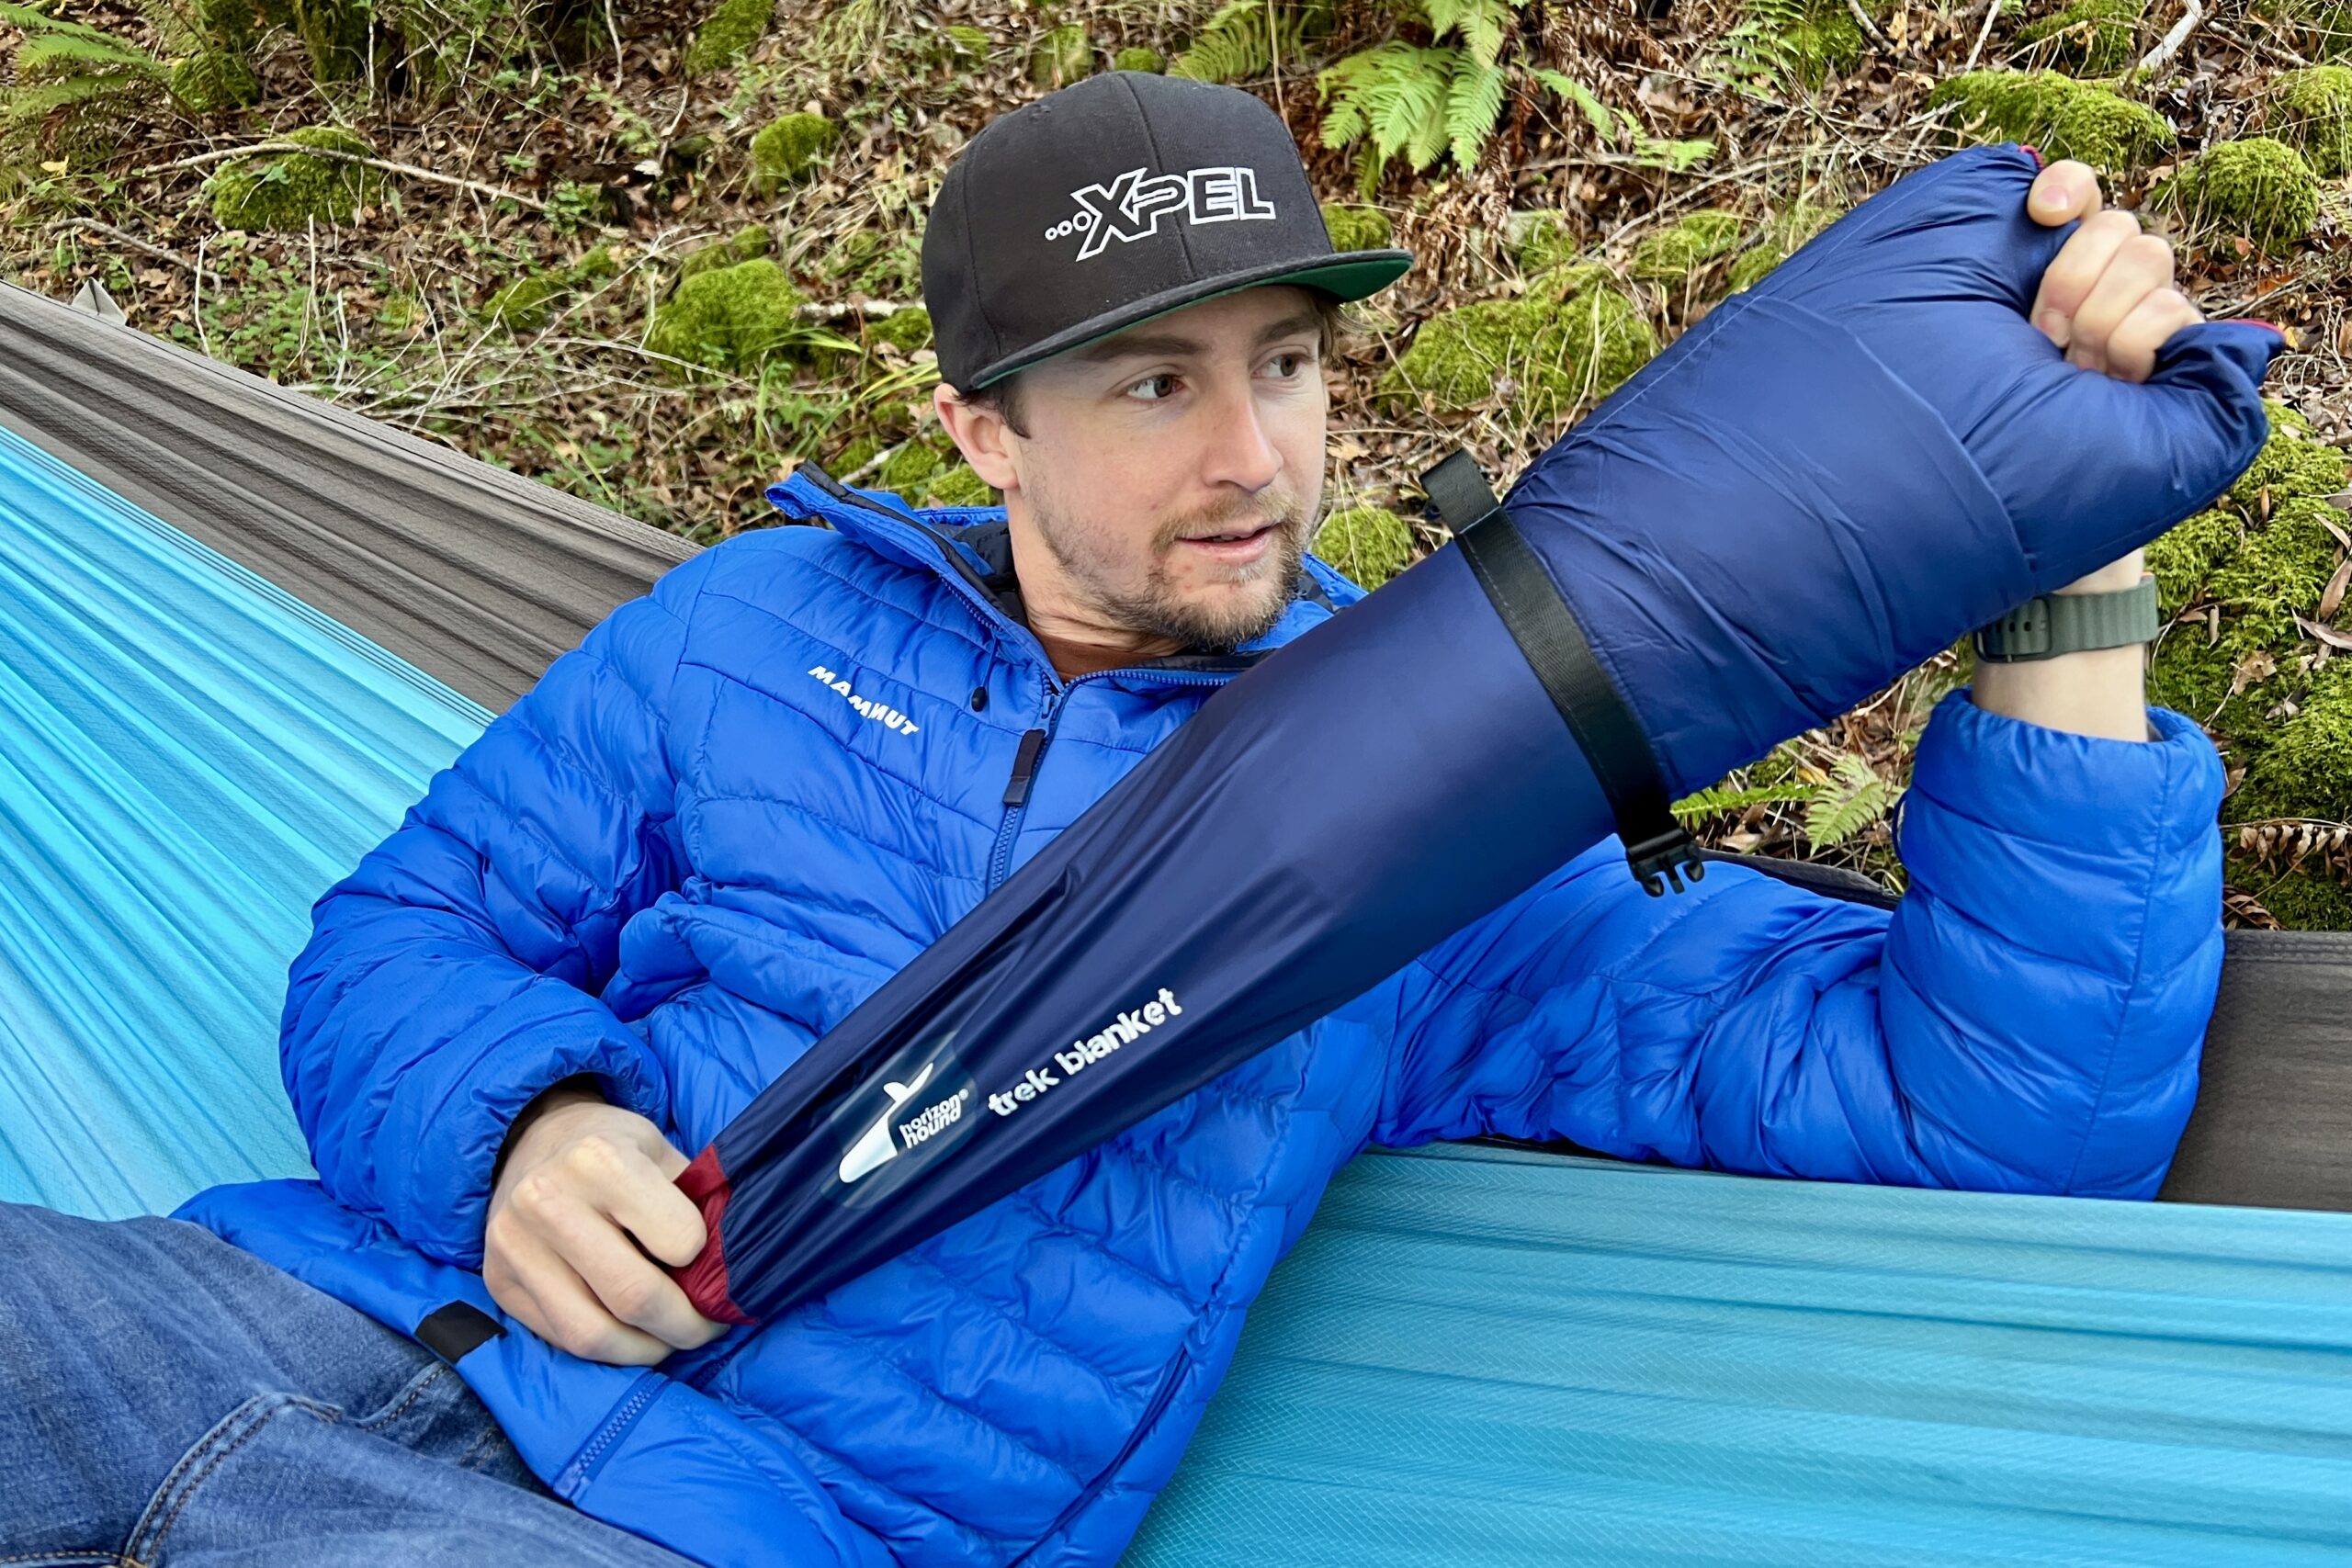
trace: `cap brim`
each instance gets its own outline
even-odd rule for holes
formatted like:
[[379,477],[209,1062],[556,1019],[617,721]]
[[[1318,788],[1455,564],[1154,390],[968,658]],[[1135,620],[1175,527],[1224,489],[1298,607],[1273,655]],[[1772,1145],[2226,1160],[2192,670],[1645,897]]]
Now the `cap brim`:
[[1283,285],[1314,288],[1344,303],[1363,299],[1394,282],[1412,266],[1412,254],[1401,250],[1386,249],[1337,254],[1305,264],[1287,262],[1203,280],[1146,297],[1068,329],[983,367],[961,391],[976,391],[1017,371],[1178,310],[1254,288]]

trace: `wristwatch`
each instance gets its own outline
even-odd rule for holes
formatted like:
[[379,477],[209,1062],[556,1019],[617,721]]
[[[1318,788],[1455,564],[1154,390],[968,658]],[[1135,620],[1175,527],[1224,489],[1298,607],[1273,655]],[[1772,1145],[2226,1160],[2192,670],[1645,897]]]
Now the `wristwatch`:
[[2157,588],[2154,576],[2143,575],[2132,588],[2101,592],[2041,594],[1973,633],[1977,658],[1991,662],[2034,661],[2079,651],[2127,646],[2153,641],[2160,629]]

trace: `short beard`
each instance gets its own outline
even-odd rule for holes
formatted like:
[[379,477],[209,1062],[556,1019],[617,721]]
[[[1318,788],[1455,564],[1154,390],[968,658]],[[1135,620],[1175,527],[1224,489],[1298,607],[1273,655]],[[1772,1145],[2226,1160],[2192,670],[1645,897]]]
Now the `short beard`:
[[[1062,570],[1094,600],[1095,607],[1120,626],[1148,636],[1173,640],[1193,650],[1226,654],[1272,631],[1296,595],[1310,529],[1294,497],[1272,502],[1263,497],[1166,525],[1152,541],[1152,565],[1140,590],[1119,590],[1101,581],[1093,561],[1081,548],[1074,549],[1050,503],[1041,504],[1033,489],[1032,502],[1039,536]],[[1166,557],[1181,538],[1232,524],[1274,524],[1271,550],[1266,558],[1242,570],[1238,581],[1266,585],[1263,600],[1216,605],[1187,602],[1167,582]]]

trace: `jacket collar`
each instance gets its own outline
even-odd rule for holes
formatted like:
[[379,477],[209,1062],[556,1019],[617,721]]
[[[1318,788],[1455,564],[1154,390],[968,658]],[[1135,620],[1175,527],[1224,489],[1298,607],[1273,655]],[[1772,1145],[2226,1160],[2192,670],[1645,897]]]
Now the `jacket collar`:
[[[1005,602],[1012,568],[1006,513],[1002,507],[911,508],[895,492],[848,487],[812,464],[802,463],[788,479],[769,488],[766,498],[783,515],[797,521],[820,521],[880,556],[946,580],[1002,637],[1007,634],[1042,660],[1042,650]],[[1150,668],[1187,668],[1238,672],[1361,597],[1363,592],[1312,556],[1306,558],[1298,592],[1272,630],[1227,656],[1199,654],[1148,662]]]

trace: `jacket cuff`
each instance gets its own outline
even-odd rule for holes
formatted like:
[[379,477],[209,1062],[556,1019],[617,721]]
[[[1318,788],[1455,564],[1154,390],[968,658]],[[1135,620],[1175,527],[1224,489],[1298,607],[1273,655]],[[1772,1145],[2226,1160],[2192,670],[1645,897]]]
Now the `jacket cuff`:
[[[2219,755],[2196,722],[2168,710],[2149,710],[2154,740],[2123,741],[2052,729],[1979,708],[1964,689],[1939,703],[1918,749],[1912,785],[1901,807],[1900,852],[1923,886],[1980,924],[2049,954],[2113,973],[2137,967],[2130,953],[2153,902],[2211,904],[2218,923],[2220,880],[2217,822],[2225,780]],[[2081,918],[2086,908],[2129,916],[2120,930],[2113,921]]]
[[[403,1075],[379,1131],[387,1146],[378,1155],[379,1190],[386,1198],[387,1218],[405,1239],[439,1260],[471,1268],[480,1267],[493,1172],[509,1127],[541,1092],[567,1078],[592,1075],[609,1101],[665,1125],[669,1106],[666,1081],[645,1041],[600,1003],[561,981],[541,976],[516,997]],[[537,1015],[524,1021],[514,1017],[517,1010]]]

